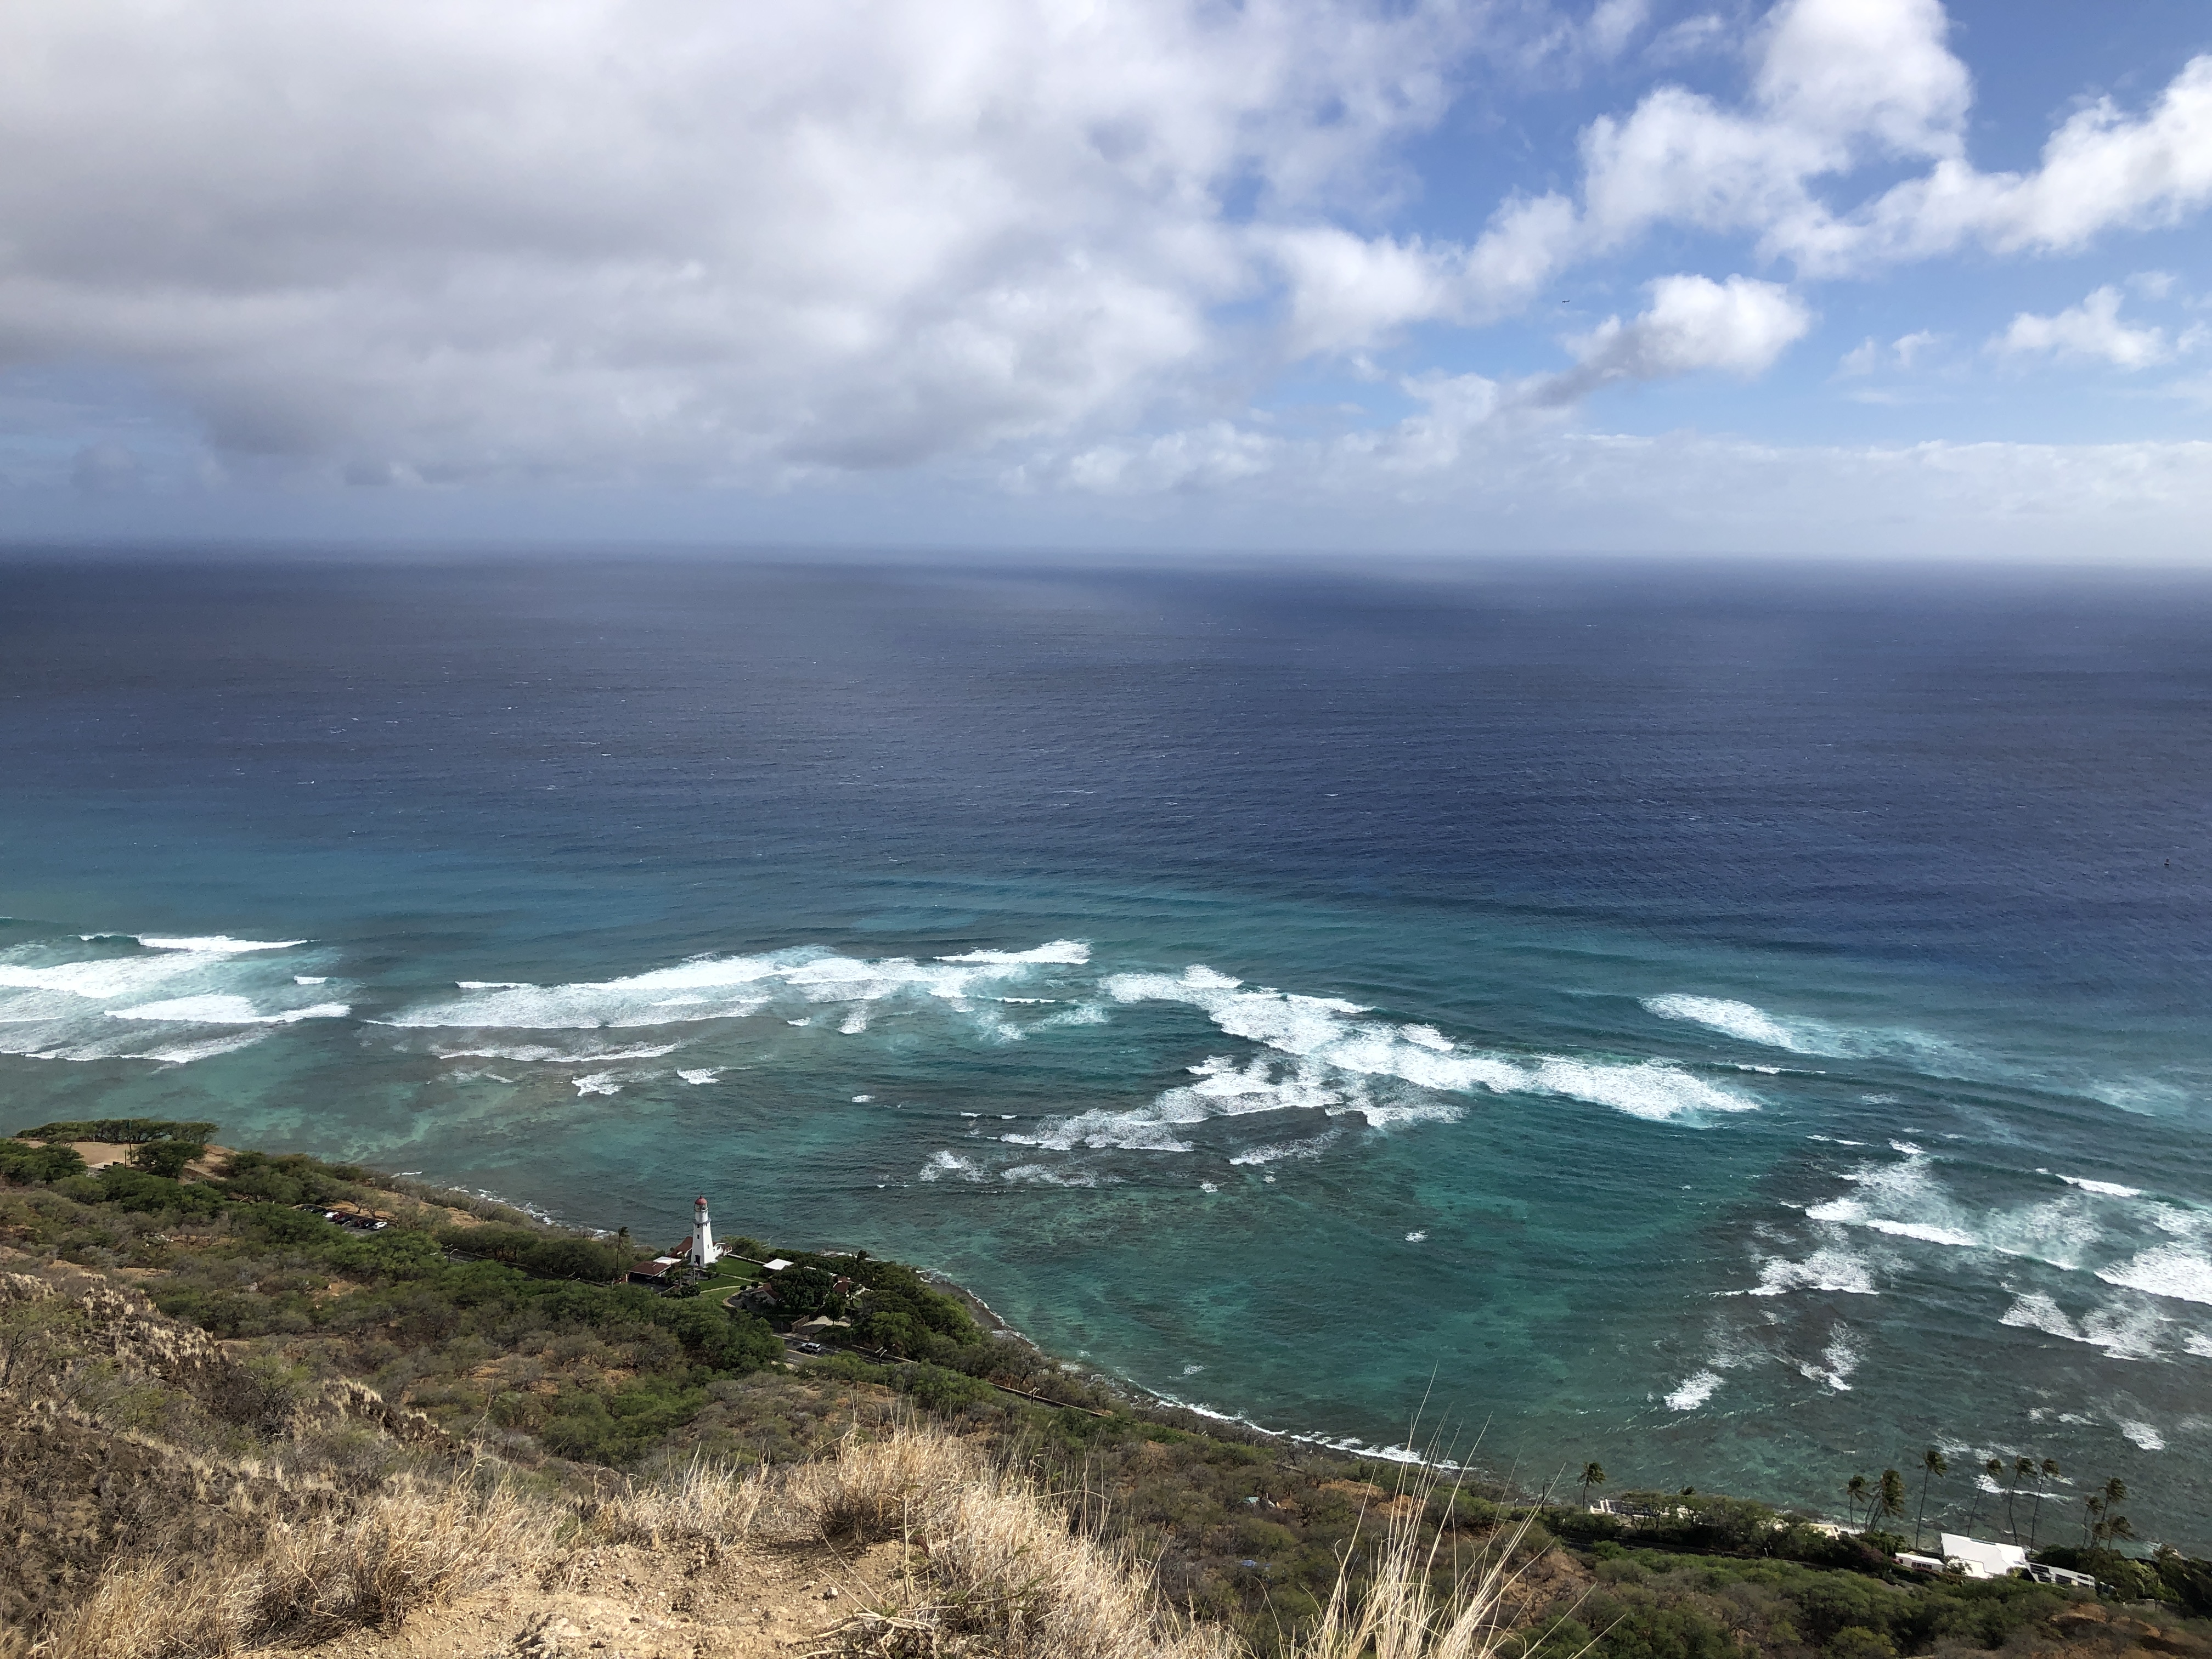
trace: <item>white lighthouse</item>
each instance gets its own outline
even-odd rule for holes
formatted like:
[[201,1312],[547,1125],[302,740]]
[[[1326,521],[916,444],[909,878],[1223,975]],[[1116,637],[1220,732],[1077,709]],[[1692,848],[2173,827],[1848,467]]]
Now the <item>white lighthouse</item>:
[[713,1239],[708,1200],[702,1194],[696,1199],[694,1218],[688,1259],[693,1267],[704,1267],[712,1265],[720,1252]]

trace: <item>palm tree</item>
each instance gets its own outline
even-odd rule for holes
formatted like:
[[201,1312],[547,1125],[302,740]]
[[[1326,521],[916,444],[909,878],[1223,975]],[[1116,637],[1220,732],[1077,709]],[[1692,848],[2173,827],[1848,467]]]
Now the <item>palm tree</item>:
[[1592,1486],[1601,1486],[1606,1483],[1608,1478],[1601,1463],[1595,1462],[1588,1462],[1582,1473],[1581,1484],[1584,1508],[1588,1508],[1589,1492]]
[[1859,1505],[1869,1497],[1869,1484],[1863,1474],[1855,1474],[1847,1483],[1846,1491],[1852,1524],[1856,1527],[1857,1523]]
[[1948,1472],[1948,1461],[1938,1449],[1931,1447],[1924,1450],[1923,1460],[1923,1482],[1914,1537],[1915,1550],[1919,1548],[1929,1483],[1933,1476]]
[[[2060,1475],[2060,1467],[2055,1460],[2045,1458],[2038,1468],[2033,1470],[2037,1480],[2034,1507],[2032,1513],[2030,1549],[2034,1549],[2039,1516],[2039,1509],[2043,1493],[2043,1483],[2045,1477],[2055,1479]],[[2023,1458],[2022,1463],[2029,1462]]]
[[2128,1489],[2120,1477],[2110,1477],[2100,1493],[2090,1497],[2084,1507],[2094,1519],[2089,1531],[2089,1542],[2100,1547],[2112,1541],[2133,1540],[2136,1536],[2130,1520],[2116,1507],[2128,1497]]
[[[2008,1510],[2014,1545],[2018,1543],[2016,1517],[2013,1514],[2013,1498],[2021,1482],[2035,1475],[2037,1468],[2035,1460],[2024,1455],[2015,1457],[2014,1467],[2014,1478],[2008,1495]],[[2040,1489],[2039,1484],[2038,1493],[2039,1502]]]
[[1903,1477],[1896,1469],[1885,1469],[1881,1478],[1874,1513],[1884,1517],[1901,1517],[1907,1494]]
[[[1966,1530],[1969,1536],[1972,1534],[1982,1493],[1982,1482],[1978,1479],[1972,1485],[1972,1494],[1966,1524]],[[1986,1460],[1983,1468],[1994,1490],[2004,1467],[2002,1460],[1994,1456]]]

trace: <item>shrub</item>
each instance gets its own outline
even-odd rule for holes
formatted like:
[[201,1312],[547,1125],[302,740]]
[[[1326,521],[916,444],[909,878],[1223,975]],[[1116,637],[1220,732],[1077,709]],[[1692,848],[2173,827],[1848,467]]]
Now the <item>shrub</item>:
[[184,1173],[187,1166],[204,1155],[207,1150],[205,1143],[182,1139],[161,1139],[144,1142],[134,1147],[129,1156],[130,1164],[155,1175],[175,1180]]
[[84,1174],[88,1166],[82,1156],[68,1145],[27,1146],[20,1142],[0,1141],[0,1178],[20,1183],[47,1183]]

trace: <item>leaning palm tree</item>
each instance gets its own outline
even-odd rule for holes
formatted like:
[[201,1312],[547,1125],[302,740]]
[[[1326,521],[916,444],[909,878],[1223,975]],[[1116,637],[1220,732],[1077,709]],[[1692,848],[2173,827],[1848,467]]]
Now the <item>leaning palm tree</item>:
[[1588,1509],[1589,1489],[1594,1486],[1603,1486],[1608,1478],[1601,1463],[1593,1461],[1586,1463],[1582,1473],[1581,1486],[1584,1508]]
[[[2039,1467],[2031,1466],[2030,1471],[2036,1475],[2035,1501],[2031,1519],[2030,1550],[2034,1549],[2039,1518],[2045,1478],[2057,1479],[2060,1474],[2060,1467],[2055,1460],[2045,1458]],[[2021,1459],[2022,1465],[2028,1465],[2031,1460]]]
[[1859,1505],[1869,1499],[1870,1488],[1867,1478],[1862,1474],[1855,1474],[1846,1484],[1846,1492],[1851,1523],[1856,1528],[1858,1523]]
[[1929,1484],[1933,1476],[1948,1472],[1948,1460],[1937,1449],[1931,1447],[1924,1450],[1923,1458],[1923,1482],[1914,1537],[1914,1548],[1919,1549]]
[[1884,1518],[1901,1518],[1907,1494],[1904,1479],[1897,1470],[1893,1468],[1883,1471],[1876,1494],[1874,1513]]
[[[1966,1529],[1969,1536],[1972,1534],[1983,1492],[1983,1481],[1978,1479],[1972,1485],[1972,1497]],[[1992,1491],[1997,1490],[1996,1482],[2004,1468],[2002,1459],[1992,1456],[1984,1462],[1983,1468]]]
[[[2008,1511],[2011,1515],[2013,1493],[2016,1493],[2022,1482],[2036,1477],[2037,1467],[2035,1460],[2024,1455],[2014,1459],[2012,1490],[2008,1495]],[[2013,1542],[2018,1543],[2016,1517],[2012,1522]],[[2039,1503],[2040,1489],[2039,1482],[2037,1495]]]

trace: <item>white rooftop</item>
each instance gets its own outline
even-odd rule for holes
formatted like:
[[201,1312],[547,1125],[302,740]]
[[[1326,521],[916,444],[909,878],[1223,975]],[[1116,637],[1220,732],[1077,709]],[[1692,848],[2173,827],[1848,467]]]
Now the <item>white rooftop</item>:
[[778,1257],[769,1261],[763,1264],[765,1270],[772,1272],[782,1271],[793,1264],[790,1260]]
[[2006,1577],[2027,1567],[2027,1552],[2017,1546],[1976,1540],[1970,1537],[1946,1533],[1941,1535],[1942,1553],[1947,1559],[1958,1562],[1968,1577],[1991,1578]]

